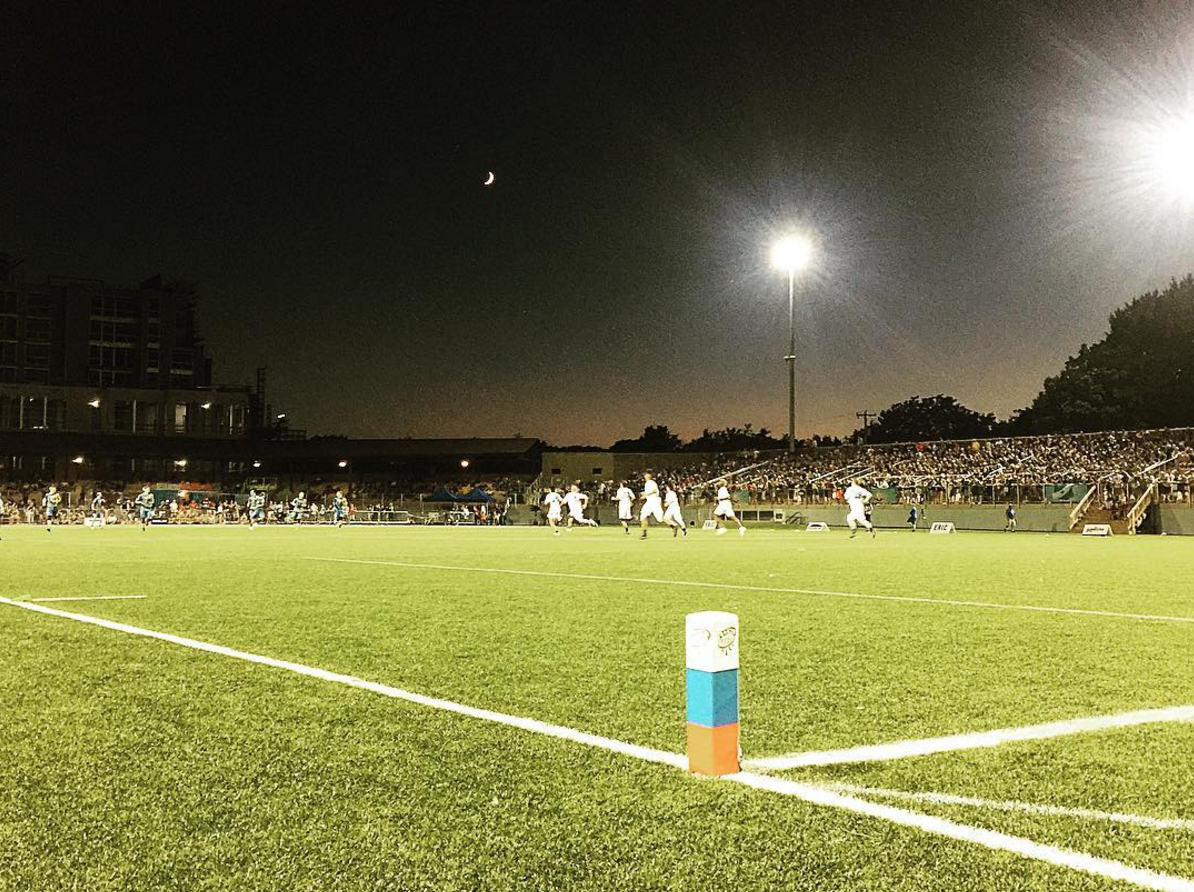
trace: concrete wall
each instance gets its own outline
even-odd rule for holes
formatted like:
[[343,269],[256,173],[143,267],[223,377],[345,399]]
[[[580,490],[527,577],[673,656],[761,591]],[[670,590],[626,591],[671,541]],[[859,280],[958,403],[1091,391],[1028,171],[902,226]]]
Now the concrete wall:
[[1170,535],[1194,535],[1194,507],[1190,506],[1168,505],[1161,505],[1160,510],[1160,532]]

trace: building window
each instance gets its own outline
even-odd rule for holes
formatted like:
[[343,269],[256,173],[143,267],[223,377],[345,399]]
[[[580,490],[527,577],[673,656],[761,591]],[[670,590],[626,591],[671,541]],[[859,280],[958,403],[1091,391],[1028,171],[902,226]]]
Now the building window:
[[593,467],[591,472],[593,476],[599,476],[603,474],[603,467]]
[[187,430],[188,410],[188,404],[184,403],[176,403],[174,407],[174,430],[177,432],[184,432]]

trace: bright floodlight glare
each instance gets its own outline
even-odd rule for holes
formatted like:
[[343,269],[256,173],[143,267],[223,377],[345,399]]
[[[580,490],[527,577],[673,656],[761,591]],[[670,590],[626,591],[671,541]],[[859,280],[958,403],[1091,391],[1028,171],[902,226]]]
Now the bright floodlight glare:
[[100,400],[98,397],[88,401],[88,405],[94,408],[98,409],[101,404]]
[[341,468],[346,468],[348,464],[346,460],[340,460],[338,463],[338,467]]
[[1194,199],[1194,112],[1187,117],[1178,119],[1153,133],[1152,160],[1157,175],[1161,180],[1164,187],[1172,189],[1184,197]]
[[73,457],[72,462],[76,464],[83,464],[85,460],[83,456],[78,456],[74,458]]
[[789,236],[776,243],[772,250],[772,263],[775,268],[789,272],[802,269],[807,266],[811,259],[812,247],[808,239],[802,236]]

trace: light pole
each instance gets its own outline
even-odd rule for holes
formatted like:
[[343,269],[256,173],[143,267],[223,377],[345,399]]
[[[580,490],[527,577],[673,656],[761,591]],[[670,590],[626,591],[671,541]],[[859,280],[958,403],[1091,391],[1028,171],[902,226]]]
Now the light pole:
[[784,358],[788,364],[789,376],[788,450],[790,455],[795,452],[795,358],[794,303],[794,278],[797,271],[807,266],[811,258],[811,244],[808,239],[802,236],[789,236],[776,243],[772,250],[772,263],[775,268],[786,271],[788,275],[789,330],[789,352]]

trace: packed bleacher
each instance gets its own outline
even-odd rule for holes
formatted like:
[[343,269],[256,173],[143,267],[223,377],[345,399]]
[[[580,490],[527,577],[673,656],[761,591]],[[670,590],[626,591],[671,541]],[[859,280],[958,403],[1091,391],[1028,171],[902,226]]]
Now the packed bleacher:
[[[1194,481],[1194,429],[1059,435],[978,440],[810,448],[774,457],[752,453],[712,462],[705,460],[657,474],[674,488],[686,502],[709,501],[715,489],[715,477],[726,477],[738,493],[753,503],[818,503],[832,501],[853,478],[906,502],[940,501],[977,502],[1067,500],[1067,492],[1097,486],[1105,503],[1112,504],[1138,495],[1142,486],[1157,483],[1161,500],[1189,502]],[[604,488],[616,488],[616,481],[605,481]],[[641,485],[641,474],[629,483]]]

